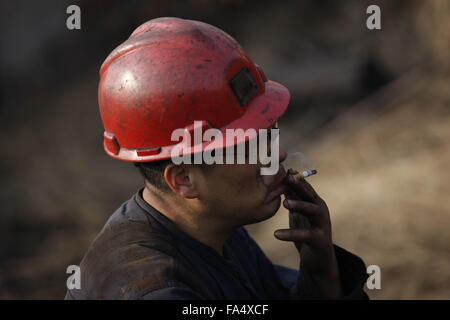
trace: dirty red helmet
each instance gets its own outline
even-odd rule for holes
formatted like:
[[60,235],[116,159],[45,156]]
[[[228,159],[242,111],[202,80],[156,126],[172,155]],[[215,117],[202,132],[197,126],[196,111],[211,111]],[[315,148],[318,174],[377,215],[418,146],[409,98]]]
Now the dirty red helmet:
[[[217,128],[225,135],[225,129],[257,129],[270,128],[285,111],[290,98],[289,91],[283,86],[267,79],[261,68],[253,63],[236,40],[216,27],[201,22],[176,18],[159,18],[148,21],[136,29],[126,41],[114,50],[106,59],[101,67],[98,94],[100,112],[104,126],[104,147],[108,155],[121,160],[139,162],[156,161],[170,158],[172,148],[182,142],[170,140],[174,129],[184,128],[188,133],[193,131],[193,122],[200,119],[203,131],[209,128]],[[204,150],[209,142],[203,142],[194,150]],[[224,147],[238,143],[236,139],[233,143],[224,142]]]

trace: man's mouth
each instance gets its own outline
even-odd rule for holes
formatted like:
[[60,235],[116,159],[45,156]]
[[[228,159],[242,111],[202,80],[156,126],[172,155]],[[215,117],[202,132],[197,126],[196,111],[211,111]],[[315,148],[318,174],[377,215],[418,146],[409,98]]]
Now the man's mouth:
[[283,182],[286,176],[286,172],[283,166],[281,165],[280,164],[280,168],[276,176],[274,183],[272,183],[270,188],[269,189],[268,194],[266,198],[269,202],[277,198],[282,195],[285,191],[285,185]]

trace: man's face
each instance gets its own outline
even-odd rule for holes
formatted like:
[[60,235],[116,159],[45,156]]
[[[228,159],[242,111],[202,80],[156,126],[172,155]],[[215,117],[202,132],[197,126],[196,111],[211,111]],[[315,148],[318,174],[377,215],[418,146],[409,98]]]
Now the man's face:
[[[269,218],[274,215],[280,206],[282,193],[284,188],[281,182],[286,175],[284,167],[281,164],[277,173],[273,175],[261,175],[261,164],[249,164],[219,164],[197,176],[196,187],[199,192],[199,198],[210,212],[231,226],[238,226],[258,222]],[[286,156],[286,151],[280,146],[279,155],[279,162],[285,161]]]

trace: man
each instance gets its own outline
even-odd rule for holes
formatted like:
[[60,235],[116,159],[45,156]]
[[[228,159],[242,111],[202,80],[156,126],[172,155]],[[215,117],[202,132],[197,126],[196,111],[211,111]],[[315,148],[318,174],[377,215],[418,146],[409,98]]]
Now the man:
[[[281,85],[268,80],[260,67],[254,64],[235,40],[222,31],[205,23],[175,18],[160,18],[149,21],[137,28],[127,41],[114,50],[105,61],[100,69],[99,104],[105,130],[104,146],[107,153],[117,159],[134,162],[145,178],[145,186],[113,214],[97,237],[81,262],[81,288],[68,291],[66,299],[277,299],[368,298],[362,289],[366,278],[364,262],[356,256],[332,244],[330,218],[326,204],[305,180],[294,178],[292,170],[287,173],[281,164],[286,157],[285,149],[271,143],[273,139],[260,140],[268,130],[276,133],[276,122],[285,111],[289,101],[289,91]],[[306,228],[293,223],[290,230],[279,230],[274,234],[279,240],[295,242],[301,257],[299,271],[272,264],[242,226],[268,219],[275,214],[280,206],[282,193],[286,196],[284,205],[292,214],[306,216],[311,226]],[[271,155],[276,155],[276,171],[272,174],[262,174],[267,162],[223,164],[188,163],[199,155],[218,156],[245,145],[245,159],[250,159],[254,150],[251,141],[258,141],[257,149],[267,147]],[[238,134],[230,140],[220,134],[239,129],[249,134]],[[214,133],[207,139],[197,139],[194,135],[200,131]],[[173,134],[181,128],[181,135]],[[188,161],[176,162],[181,157]]]

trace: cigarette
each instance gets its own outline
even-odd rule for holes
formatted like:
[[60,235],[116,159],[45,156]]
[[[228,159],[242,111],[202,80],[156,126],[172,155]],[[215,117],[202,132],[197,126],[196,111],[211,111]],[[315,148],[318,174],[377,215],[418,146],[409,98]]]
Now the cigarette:
[[317,170],[306,170],[308,171],[304,171],[293,176],[296,178],[300,178],[298,179],[305,178],[312,175],[317,174]]

